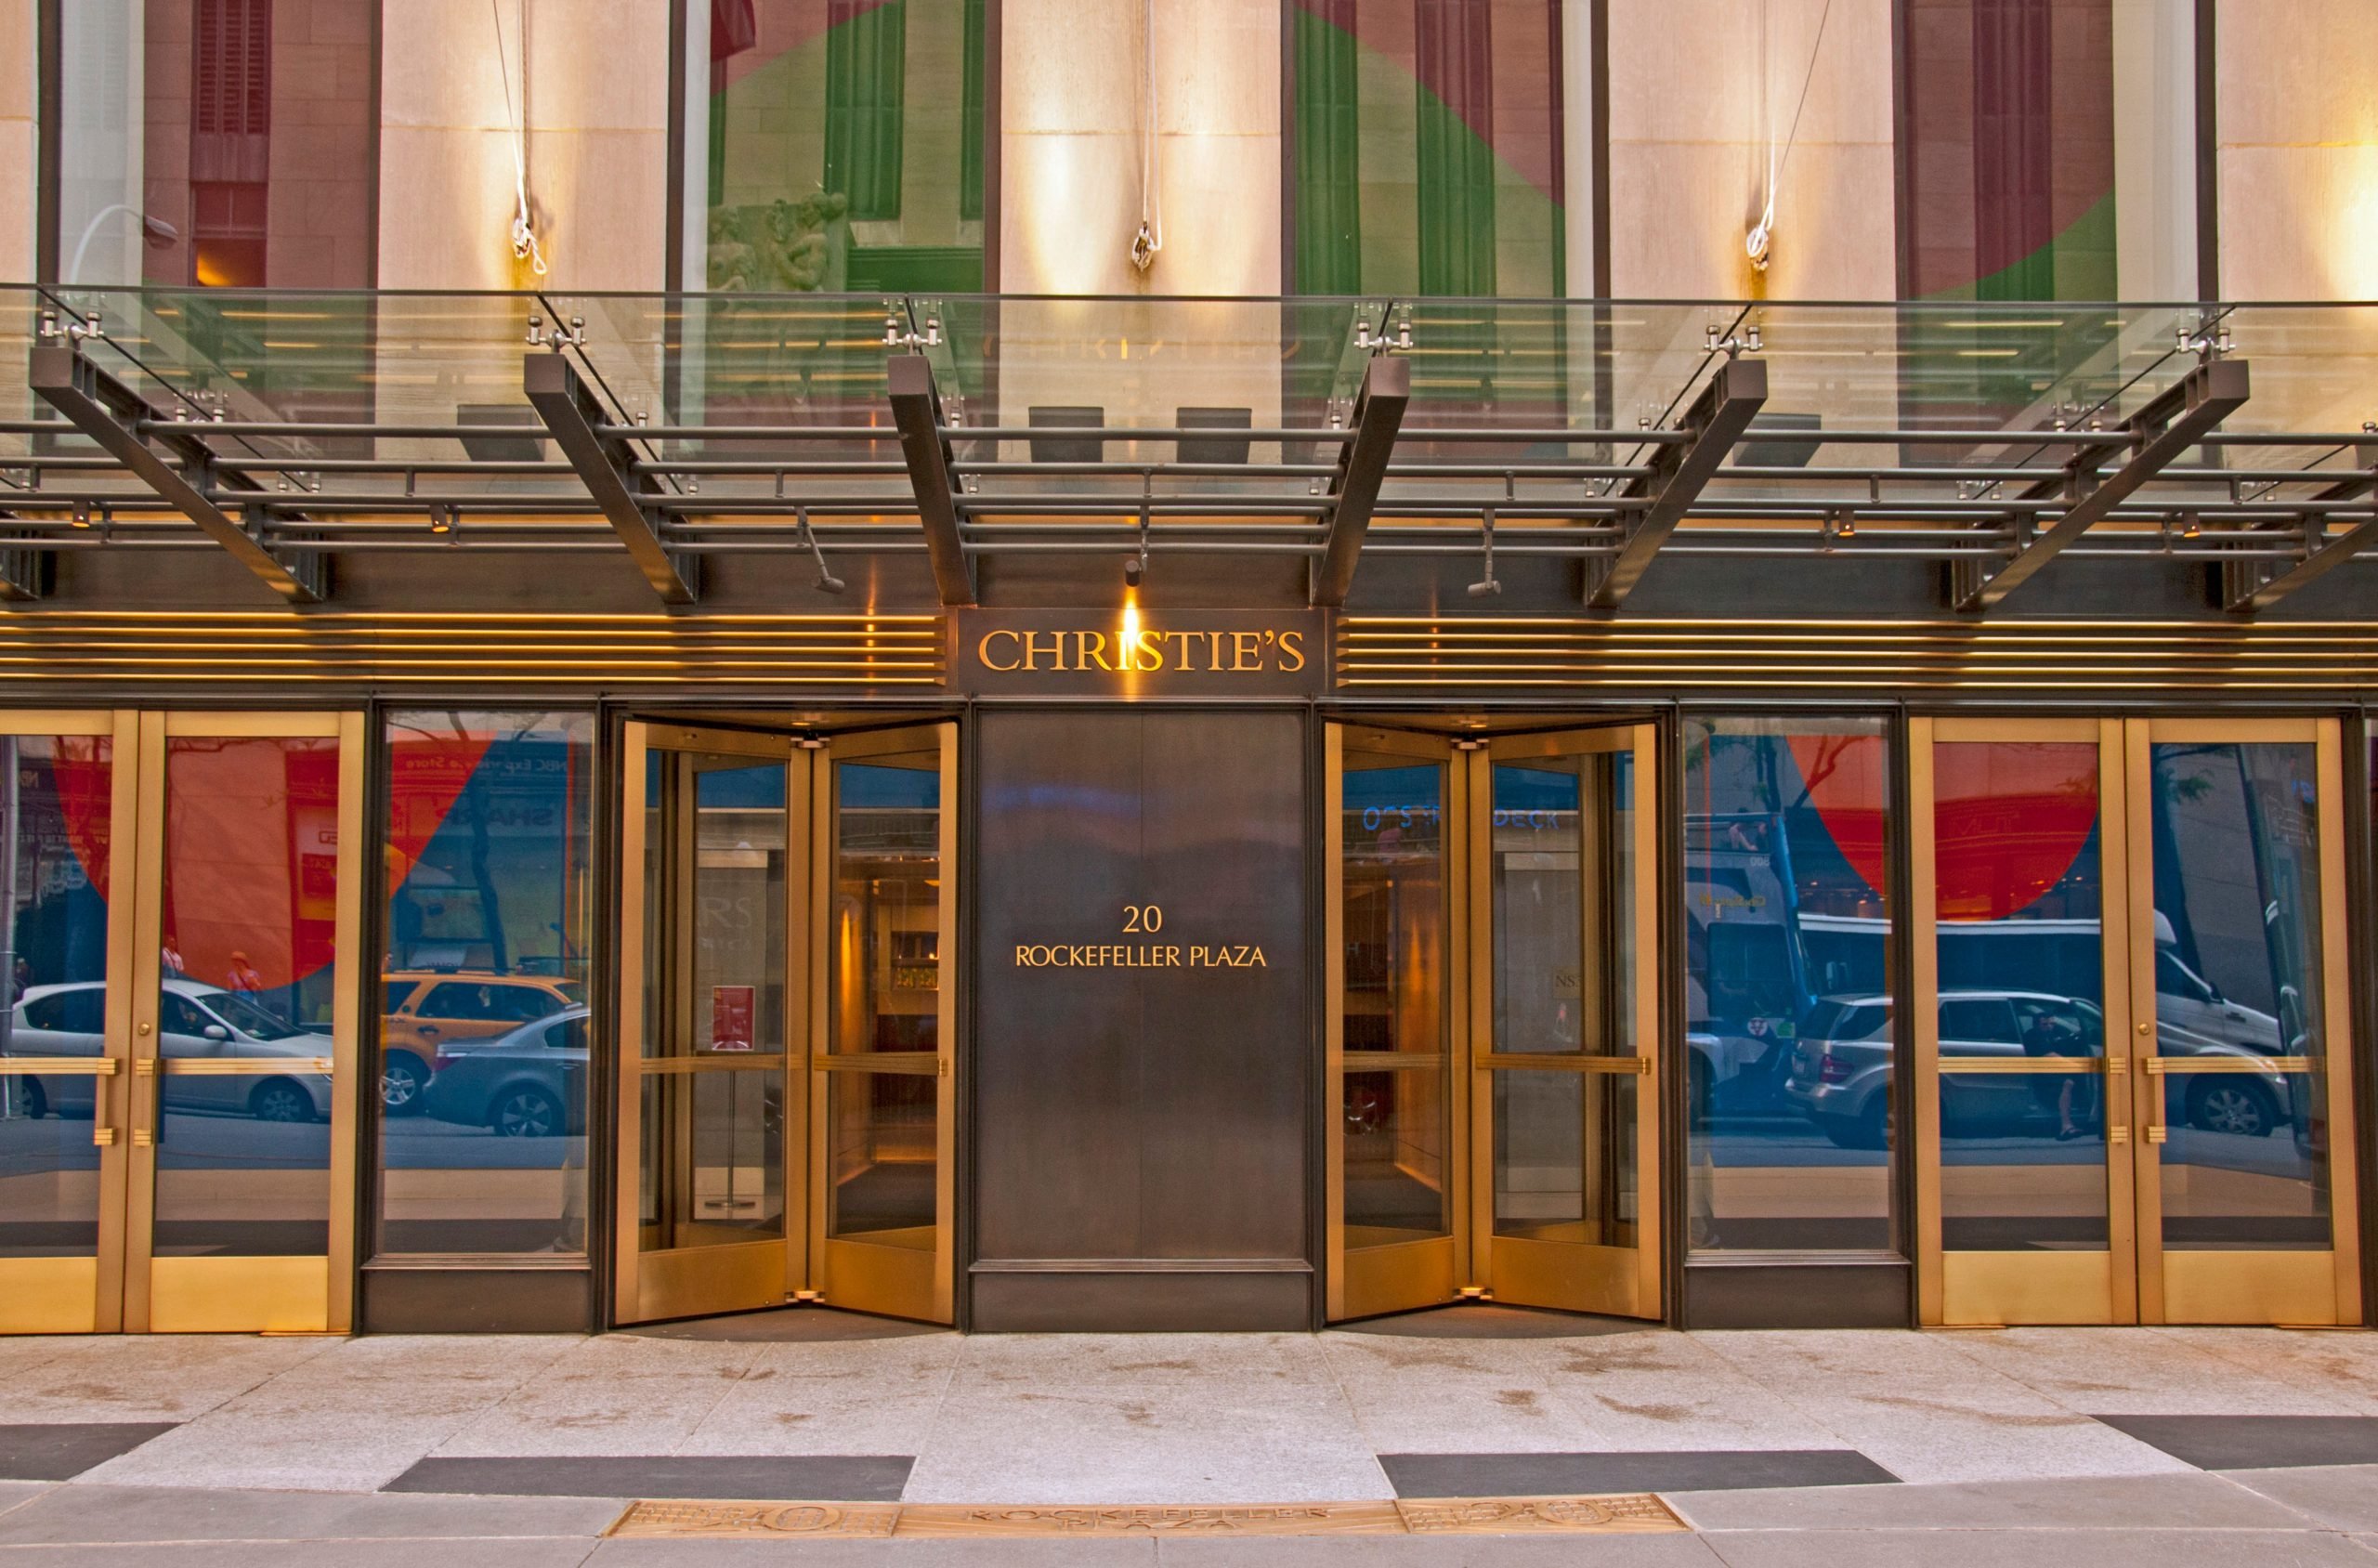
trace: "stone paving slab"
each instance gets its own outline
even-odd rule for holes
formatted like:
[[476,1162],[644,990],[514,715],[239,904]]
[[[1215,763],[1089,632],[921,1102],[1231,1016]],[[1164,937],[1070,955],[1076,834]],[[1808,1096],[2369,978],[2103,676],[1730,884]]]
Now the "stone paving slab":
[[2354,1532],[2378,1533],[2378,1464],[2277,1470],[2226,1471],[2223,1478],[2277,1501],[2325,1525]]
[[[77,1485],[57,1487],[0,1516],[0,1548],[116,1543],[561,1537],[595,1537],[616,1519],[626,1506],[623,1499],[495,1497],[274,1492]],[[10,1550],[0,1561],[15,1561]]]
[[2084,1535],[2046,1531],[1893,1529],[1863,1531],[1785,1531],[1744,1532],[1702,1537],[1728,1568],[2005,1568],[2016,1562],[2052,1563],[2060,1568],[2373,1568],[2370,1549],[2343,1535],[2296,1532],[2141,1530],[2091,1532]]
[[1904,1528],[2087,1531],[2170,1529],[2208,1530],[2319,1528],[2318,1522],[2288,1505],[2226,1478],[2201,1473],[2136,1477],[2056,1479],[2003,1483],[1705,1491],[1663,1494],[1677,1512],[1704,1533],[1787,1529],[1811,1531],[1870,1530]]

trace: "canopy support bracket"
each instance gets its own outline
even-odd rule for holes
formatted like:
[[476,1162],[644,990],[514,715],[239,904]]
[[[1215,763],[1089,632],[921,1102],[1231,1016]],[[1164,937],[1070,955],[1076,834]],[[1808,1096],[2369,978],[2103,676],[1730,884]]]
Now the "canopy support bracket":
[[598,399],[562,352],[542,351],[524,355],[523,385],[527,399],[652,588],[670,606],[692,605],[698,599],[699,558],[668,549],[659,533],[659,514],[645,502],[658,491],[652,479],[635,472],[634,450],[624,438],[598,436],[595,425],[613,423]]
[[[2224,608],[2232,613],[2250,614],[2270,608],[2290,594],[2327,574],[2378,541],[2378,516],[2364,519],[2332,539],[2325,537],[2325,519],[2316,514],[2304,521],[2306,554],[2293,565],[2251,561],[2215,563],[2215,585]],[[2345,503],[2378,489],[2378,442],[2359,442],[2354,447],[2360,471],[2319,490],[2314,501]]]
[[[189,434],[160,435],[155,447],[138,429],[139,422],[166,418],[137,392],[88,359],[74,343],[42,343],[32,349],[28,378],[30,388],[199,528],[291,606],[321,604],[329,595],[329,555],[320,551],[280,550],[265,542],[255,525],[268,513],[255,481],[218,470],[216,453],[204,440]],[[231,501],[240,516],[225,509],[226,492],[236,492]],[[174,455],[180,467],[158,451],[159,445]],[[283,520],[303,522],[303,518],[282,514]]]
[[929,361],[920,353],[891,355],[886,361],[889,399],[913,490],[937,592],[944,606],[972,606],[977,601],[974,573],[964,549],[956,500],[960,486],[950,444],[942,437],[943,410]]
[[[1950,600],[1959,612],[1988,611],[2028,581],[2058,554],[2244,403],[2251,393],[2247,360],[2207,359],[2153,398],[2129,419],[2123,440],[2082,446],[2065,464],[2063,477],[2034,488],[2031,498],[2060,492],[2068,504],[2052,524],[2031,534],[2010,555],[1994,563],[1976,558],[1949,564]],[[2125,450],[2131,454],[2120,469],[2099,479],[2100,466]]]
[[1309,602],[1315,607],[1340,607],[1345,603],[1410,396],[1410,360],[1376,353],[1366,366],[1352,412],[1352,438],[1342,445],[1329,490],[1332,504],[1323,551],[1309,568]]
[[1762,359],[1731,357],[1721,364],[1687,412],[1679,427],[1692,438],[1689,442],[1659,446],[1651,462],[1652,473],[1632,481],[1625,494],[1650,503],[1622,518],[1623,540],[1615,555],[1586,559],[1585,601],[1590,608],[1618,609],[1765,402],[1768,389],[1767,367]]

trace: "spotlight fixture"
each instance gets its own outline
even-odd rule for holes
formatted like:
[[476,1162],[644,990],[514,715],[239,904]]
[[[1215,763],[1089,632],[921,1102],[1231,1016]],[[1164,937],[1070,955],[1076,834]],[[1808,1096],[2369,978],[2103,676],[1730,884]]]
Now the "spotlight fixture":
[[2198,540],[2202,535],[2201,518],[2198,514],[2191,512],[2182,516],[2181,521],[2180,537],[2185,541]]
[[801,538],[808,545],[816,564],[818,575],[814,585],[818,591],[830,595],[839,595],[845,591],[846,583],[830,572],[804,506],[795,509]]
[[1127,587],[1136,588],[1143,582],[1148,568],[1149,557],[1151,520],[1147,510],[1143,504],[1139,518],[1139,547],[1137,553],[1125,558],[1124,577]]
[[433,535],[449,536],[453,532],[453,511],[451,507],[441,504],[432,504],[428,509],[428,529]]
[[78,529],[88,529],[93,527],[92,509],[88,502],[78,501],[73,503],[72,513],[72,526]]

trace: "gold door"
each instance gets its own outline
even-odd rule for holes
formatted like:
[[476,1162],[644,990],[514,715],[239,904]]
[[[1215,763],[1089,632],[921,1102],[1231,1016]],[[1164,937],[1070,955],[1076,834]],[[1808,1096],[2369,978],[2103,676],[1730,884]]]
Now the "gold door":
[[1657,1139],[1656,751],[1651,725],[1502,738],[1470,754],[1471,983],[1469,987],[1473,1255],[1478,1282],[1499,1301],[1626,1315],[1657,1317],[1662,1308]]
[[131,1037],[133,827],[137,775],[137,715],[99,712],[0,712],[0,944],[6,1007],[0,1007],[0,1333],[82,1333],[122,1328]]
[[2139,1314],[2149,1322],[2347,1324],[2360,1321],[2343,851],[2343,773],[2336,720],[2157,720],[2127,725],[2124,754],[2130,787],[2132,1094],[2140,1123],[2135,1142]]
[[813,993],[811,1253],[818,1292],[829,1305],[935,1322],[951,1318],[953,1292],[954,1092],[956,881],[956,725],[942,724],[831,737],[811,752],[817,771],[811,906],[818,978]]
[[1915,1140],[1918,1153],[1919,1305],[1924,1322],[1998,1324],[2130,1322],[2136,1318],[2128,1091],[2129,997],[2121,982],[2128,927],[2126,813],[2120,720],[1911,720]]
[[1469,766],[1450,738],[1331,725],[1326,730],[1331,805],[1326,819],[1327,903],[1327,1227],[1333,1251],[1326,1306],[1332,1320],[1407,1310],[1448,1300],[1471,1276],[1456,1200],[1456,1130],[1464,1124],[1468,1078],[1452,1070],[1455,1019],[1462,1017],[1462,966],[1454,960],[1460,908]]
[[360,978],[350,966],[360,947],[363,731],[359,713],[128,712],[0,715],[0,748],[9,752],[0,837],[5,837],[8,1006],[0,1037],[0,1141],[9,1145],[7,1217],[0,1222],[0,1330],[343,1332],[351,1325]]
[[2358,1313],[2350,1110],[2344,1007],[2341,768],[2333,721],[1915,720],[1911,722],[1914,898],[1914,1046],[1920,1317],[1950,1324],[2353,1321]]
[[808,769],[789,737],[630,722],[626,727],[620,963],[616,1317],[630,1322],[779,1305],[804,1285],[798,1191],[804,1117],[792,1099],[805,1084],[800,1026],[807,1013],[798,890],[805,874]]

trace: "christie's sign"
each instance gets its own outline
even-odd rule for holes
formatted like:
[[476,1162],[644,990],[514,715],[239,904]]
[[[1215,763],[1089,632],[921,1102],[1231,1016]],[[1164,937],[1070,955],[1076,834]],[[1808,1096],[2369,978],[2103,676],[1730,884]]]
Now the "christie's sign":
[[952,614],[950,668],[959,688],[982,695],[1147,698],[1300,697],[1321,692],[1326,659],[1326,619],[1320,611],[1239,612],[1119,609],[1106,612],[965,610]]

